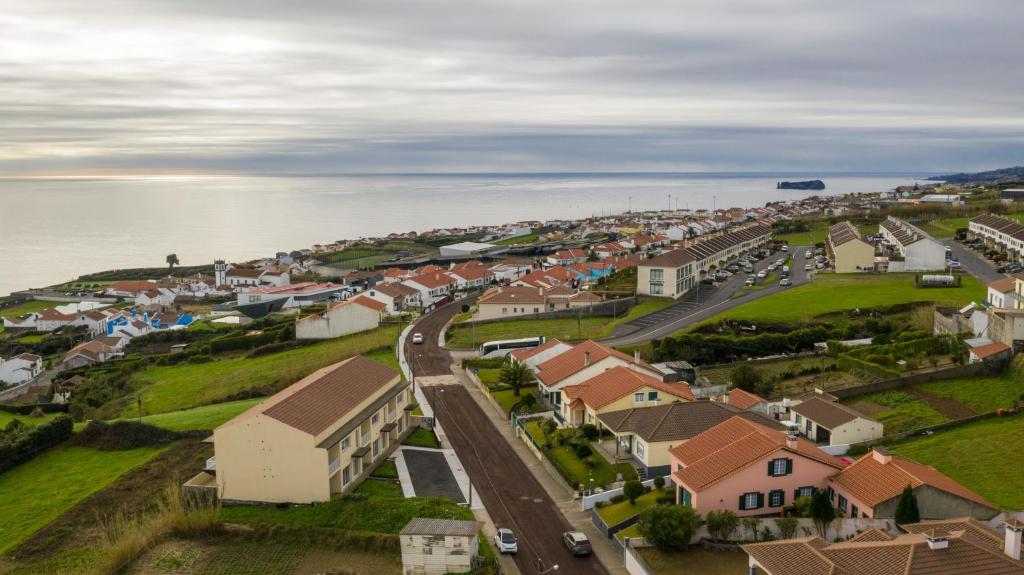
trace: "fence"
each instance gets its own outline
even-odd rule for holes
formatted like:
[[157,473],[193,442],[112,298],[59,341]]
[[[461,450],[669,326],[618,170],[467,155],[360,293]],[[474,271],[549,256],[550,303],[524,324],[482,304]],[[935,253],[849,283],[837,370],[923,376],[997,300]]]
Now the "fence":
[[990,367],[983,363],[976,363],[937,370],[928,370],[868,384],[840,389],[832,389],[826,390],[831,394],[841,399],[860,395],[871,394],[907,386],[939,380],[975,376],[990,372]]
[[628,538],[624,541],[623,550],[623,558],[626,570],[631,575],[655,575],[654,573],[638,553],[635,551],[634,546],[647,546],[642,542],[632,538]]

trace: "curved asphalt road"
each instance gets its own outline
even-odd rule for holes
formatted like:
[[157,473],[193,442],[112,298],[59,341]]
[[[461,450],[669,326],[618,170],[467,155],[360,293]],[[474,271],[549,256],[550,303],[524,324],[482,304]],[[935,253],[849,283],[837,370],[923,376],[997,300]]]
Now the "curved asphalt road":
[[[618,330],[615,335],[601,342],[607,345],[616,346],[636,344],[667,336],[739,305],[792,288],[779,286],[777,281],[771,285],[735,298],[731,297],[743,286],[749,274],[740,271],[713,290],[700,290],[701,296],[700,302],[695,302],[693,296],[689,296],[663,309],[625,324],[622,328],[639,327],[633,331]],[[814,248],[799,246],[790,248],[789,253],[777,252],[755,264],[755,273],[766,268],[776,260],[787,255],[793,257],[793,264],[791,268],[791,279],[794,287],[812,281],[814,273],[809,273],[804,270],[805,264],[814,260],[805,258],[805,252]]]

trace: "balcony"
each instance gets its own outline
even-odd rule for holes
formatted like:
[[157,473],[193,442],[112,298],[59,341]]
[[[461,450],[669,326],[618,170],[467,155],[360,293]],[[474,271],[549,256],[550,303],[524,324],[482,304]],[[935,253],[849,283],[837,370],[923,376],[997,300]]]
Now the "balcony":
[[340,467],[341,460],[339,458],[329,462],[329,466],[328,469],[329,475],[332,475],[338,471]]
[[368,445],[370,441],[371,435],[369,432],[366,432],[361,434],[360,439],[360,446],[362,447]]

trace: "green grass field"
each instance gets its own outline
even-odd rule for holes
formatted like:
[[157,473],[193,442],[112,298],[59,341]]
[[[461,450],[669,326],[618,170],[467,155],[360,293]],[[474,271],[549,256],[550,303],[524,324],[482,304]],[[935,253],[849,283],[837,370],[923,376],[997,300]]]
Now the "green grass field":
[[1012,407],[1024,394],[1024,379],[1008,374],[990,377],[962,378],[931,382],[915,386],[920,390],[940,397],[953,399],[966,406],[978,413],[989,413],[1001,408]]
[[541,233],[531,233],[524,235],[493,242],[495,245],[504,246],[520,244],[527,244],[535,242],[539,237]]
[[658,497],[666,492],[663,490],[652,489],[651,491],[643,495],[636,500],[635,504],[631,504],[628,500],[608,505],[597,509],[598,515],[605,521],[607,525],[612,526],[641,513],[647,509],[655,505]]
[[518,397],[514,396],[512,389],[507,389],[491,392],[489,393],[502,408],[506,414],[510,412],[511,408],[517,403],[529,395],[535,395],[535,389],[525,388],[520,390],[520,396]]
[[440,448],[440,443],[434,431],[421,427],[417,427],[401,444],[418,447],[435,448]]
[[147,448],[124,451],[106,451],[74,446],[62,446],[50,450],[0,476],[0,518],[0,554],[5,553],[26,537],[43,527],[82,500],[110,484],[126,472],[144,463],[161,451]]
[[961,288],[915,288],[913,274],[894,273],[885,275],[863,274],[823,274],[818,276],[813,283],[801,285],[736,307],[716,316],[708,321],[718,321],[724,319],[742,319],[766,322],[789,322],[808,321],[818,316],[847,309],[881,307],[904,303],[927,301],[962,306],[972,301],[984,301],[986,287],[972,276],[963,276]]
[[173,431],[206,430],[211,430],[266,398],[253,398],[243,400],[207,405],[195,408],[146,416],[142,417],[142,422]]
[[24,415],[17,415],[4,411],[0,411],[0,428],[5,428],[12,420],[19,420],[25,424],[35,426],[49,421],[60,415],[60,413],[45,414],[41,417],[37,418]]
[[[805,232],[796,232],[774,236],[773,240],[786,242],[791,246],[812,246],[818,243],[826,242],[827,230],[830,224],[828,221],[817,221],[812,224],[810,230]],[[877,233],[878,229],[877,224],[857,224],[858,229],[864,234],[870,234]]]
[[[556,446],[551,448],[542,448],[545,454],[562,477],[572,485],[586,485],[589,479],[593,478],[595,486],[605,486],[615,481],[618,474],[622,474],[624,480],[637,479],[636,470],[627,463],[622,463],[612,466],[594,447],[591,458],[593,466],[588,466],[584,461],[577,457],[574,449],[568,446]],[[538,421],[530,421],[525,424],[528,433],[539,445],[543,446],[545,441],[543,432]]]
[[672,553],[662,552],[653,547],[643,547],[638,549],[639,554],[653,571],[659,575],[688,575],[692,574],[709,575],[730,575],[747,572],[747,554],[727,551],[713,551],[704,549],[699,546],[692,546],[685,551]]
[[[156,414],[215,403],[241,391],[266,388],[270,391],[276,391],[323,367],[355,355],[392,345],[396,337],[394,327],[383,327],[375,330],[306,346],[271,355],[249,358],[242,356],[205,363],[150,367],[134,375],[134,382],[141,390],[144,414]],[[123,403],[122,417],[134,417],[137,413],[137,406],[132,397]]]
[[475,325],[475,342],[473,335],[473,326],[467,323],[452,327],[446,343],[449,347],[465,349],[472,348],[474,343],[478,346],[487,341],[542,336],[567,341],[577,341],[589,339],[599,339],[609,336],[617,325],[656,311],[671,304],[671,300],[645,300],[618,318],[591,316],[580,319],[568,318],[513,320]]
[[1017,456],[1024,451],[1024,416],[989,419],[938,432],[928,437],[919,437],[892,445],[890,449],[900,456],[935,467],[1003,509],[1024,509],[1024,476],[1021,472],[1021,463]]

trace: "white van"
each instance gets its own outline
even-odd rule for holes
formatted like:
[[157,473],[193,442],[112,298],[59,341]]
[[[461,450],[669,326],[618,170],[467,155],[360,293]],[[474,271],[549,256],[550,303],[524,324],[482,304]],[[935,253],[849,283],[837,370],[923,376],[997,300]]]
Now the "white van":
[[785,265],[782,268],[782,273],[787,274],[791,271],[790,270],[789,266]]

